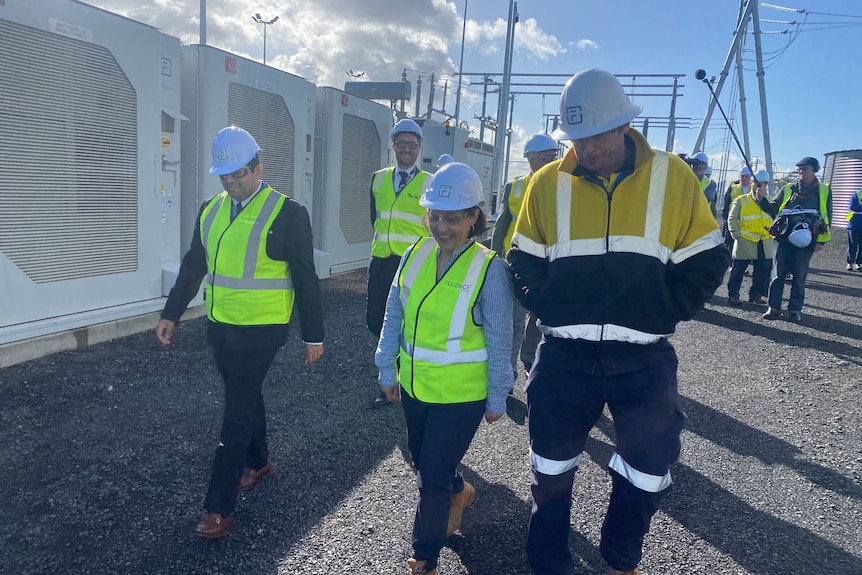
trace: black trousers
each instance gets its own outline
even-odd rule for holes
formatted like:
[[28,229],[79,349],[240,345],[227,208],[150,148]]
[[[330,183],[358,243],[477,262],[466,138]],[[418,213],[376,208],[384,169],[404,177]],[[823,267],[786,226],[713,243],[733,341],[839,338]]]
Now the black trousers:
[[417,475],[419,494],[413,529],[412,539],[415,559],[427,561],[426,570],[432,570],[436,565],[439,553],[446,541],[448,518],[452,495],[463,491],[463,479],[457,468],[466,452],[484,415],[486,401],[450,404],[427,404],[412,398],[402,388],[401,395],[408,436],[408,445]]
[[769,278],[772,267],[772,259],[766,259],[763,243],[759,241],[758,246],[758,258],[753,260],[743,260],[735,259],[733,260],[728,283],[728,296],[732,298],[739,298],[741,286],[744,274],[749,265],[753,264],[754,269],[751,286],[748,293],[748,297],[750,301],[756,300],[760,297],[764,297],[768,294],[769,284]]
[[216,450],[212,466],[209,485],[204,505],[205,511],[229,515],[235,510],[237,493],[236,488],[245,468],[259,469],[265,465],[269,458],[266,437],[265,408],[262,393],[262,384],[279,348],[261,349],[237,349],[224,341],[214,341],[213,345],[216,366],[224,382],[224,410],[219,444]]
[[366,317],[368,329],[375,337],[379,338],[384,319],[386,303],[390,288],[400,261],[400,257],[393,255],[387,258],[372,257],[368,267],[367,301]]

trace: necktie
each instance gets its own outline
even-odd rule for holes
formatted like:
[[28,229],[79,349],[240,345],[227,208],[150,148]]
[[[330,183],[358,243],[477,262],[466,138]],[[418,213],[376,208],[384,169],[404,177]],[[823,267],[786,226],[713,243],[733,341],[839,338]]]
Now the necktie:
[[236,217],[243,209],[243,205],[239,202],[232,202],[230,221],[233,222]]
[[399,192],[402,191],[406,184],[409,178],[409,176],[408,172],[401,170],[403,171],[399,171],[400,182],[399,183],[397,191]]

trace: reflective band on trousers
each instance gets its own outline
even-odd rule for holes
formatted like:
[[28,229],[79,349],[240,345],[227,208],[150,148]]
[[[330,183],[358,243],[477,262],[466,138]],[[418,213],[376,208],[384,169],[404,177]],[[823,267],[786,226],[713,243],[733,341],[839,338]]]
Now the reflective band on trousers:
[[545,458],[530,450],[531,462],[534,469],[539,472],[545,475],[550,475],[554,476],[563,474],[572,469],[578,468],[581,460],[582,454],[578,454],[576,457],[562,461]]
[[614,453],[609,463],[609,467],[627,479],[634,486],[644,491],[656,493],[668,488],[672,483],[671,475],[669,471],[663,476],[658,476],[645,473],[637,470],[630,465],[618,454]]

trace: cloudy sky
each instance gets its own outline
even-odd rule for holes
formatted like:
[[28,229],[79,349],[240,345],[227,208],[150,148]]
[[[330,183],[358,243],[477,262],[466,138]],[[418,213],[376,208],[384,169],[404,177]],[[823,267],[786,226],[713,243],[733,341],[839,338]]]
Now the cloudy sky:
[[[208,0],[207,43],[259,61],[263,54],[263,27],[252,20],[253,14],[280,19],[267,29],[267,63],[318,83],[342,88],[351,70],[374,82],[399,80],[404,70],[414,87],[418,77],[423,80],[422,112],[427,104],[431,72],[438,77],[435,108],[442,108],[443,86],[449,84],[445,110],[454,113],[454,76],[460,56],[463,15],[467,12],[464,72],[498,73],[502,72],[508,0]],[[705,68],[710,76],[718,74],[730,48],[740,5],[734,0],[522,0],[518,2],[520,20],[516,28],[513,74],[521,74],[514,107],[512,159],[517,160],[525,138],[546,128],[547,115],[559,111],[559,92],[566,77],[529,77],[522,74],[572,74],[584,68],[601,67],[617,74],[684,74],[675,111],[681,126],[674,136],[674,150],[690,152],[709,101],[708,89],[692,77],[695,68]],[[761,4],[772,158],[779,169],[786,169],[803,156],[861,147],[862,119],[858,102],[862,87],[860,75],[847,72],[847,62],[862,62],[862,4],[855,0],[786,0],[781,11],[776,4]],[[86,0],[92,4],[157,27],[189,44],[199,42],[198,0]],[[748,34],[743,56],[752,155],[762,164],[764,153],[752,36]],[[635,101],[645,106],[644,115],[659,118],[670,115],[669,88],[646,88],[645,84],[673,82],[640,78],[634,81]],[[738,163],[738,151],[716,110],[704,148],[717,165],[725,153]],[[478,75],[464,88],[460,118],[477,130],[483,92]],[[720,100],[742,139],[735,83],[729,79]],[[666,130],[652,126],[648,135],[654,147],[665,148]],[[486,115],[496,115],[496,96],[490,96]],[[509,175],[523,171],[524,163],[515,161]],[[545,91],[550,95],[527,94]]]

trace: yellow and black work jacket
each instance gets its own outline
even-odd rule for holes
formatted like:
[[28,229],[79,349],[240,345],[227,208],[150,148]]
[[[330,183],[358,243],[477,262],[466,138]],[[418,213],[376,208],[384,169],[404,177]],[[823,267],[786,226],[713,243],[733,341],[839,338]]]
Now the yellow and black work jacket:
[[394,166],[373,173],[371,189],[376,211],[373,225],[374,229],[371,251],[373,257],[386,258],[394,255],[399,257],[403,255],[407,248],[420,238],[427,237],[429,233],[424,223],[425,209],[419,205],[419,200],[430,180],[431,174],[420,170],[396,197],[392,173],[398,173]]
[[563,158],[547,165],[534,174],[519,217],[509,256],[514,273],[515,293],[522,303],[539,317],[541,330],[548,336],[592,342],[654,343],[674,332],[676,323],[693,317],[720,284],[730,258],[695,175],[679,157],[652,149],[643,136],[631,128],[626,136],[626,158],[619,172],[613,173],[607,181],[580,165],[573,148]]
[[437,276],[438,245],[433,238],[423,238],[413,248],[400,270],[397,279],[404,316],[400,354],[399,383],[411,397],[426,403],[444,404],[477,401],[487,398],[488,374],[488,356],[483,329],[474,323],[472,311],[477,299],[494,252],[475,242],[462,253],[438,281]]
[[265,186],[232,223],[230,217],[232,200],[226,191],[221,192],[202,210],[200,230],[201,241],[206,251],[207,270],[205,298],[209,320],[234,325],[254,325],[285,324],[289,322],[294,302],[294,293],[289,265],[285,262],[271,259],[266,252],[267,231],[287,198]]

